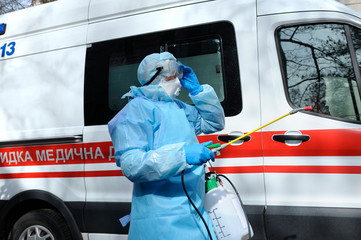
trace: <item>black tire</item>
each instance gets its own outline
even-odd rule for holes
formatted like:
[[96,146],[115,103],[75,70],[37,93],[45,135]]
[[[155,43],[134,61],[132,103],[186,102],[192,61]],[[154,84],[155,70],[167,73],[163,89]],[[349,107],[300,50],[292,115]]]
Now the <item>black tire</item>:
[[[26,233],[30,233],[31,236],[40,235],[36,239],[53,240],[72,240],[71,233],[63,217],[57,212],[53,210],[49,209],[40,209],[38,210],[34,210],[27,213],[22,216],[17,220],[9,234],[9,240],[25,240],[29,239]],[[37,231],[36,233],[35,228]]]

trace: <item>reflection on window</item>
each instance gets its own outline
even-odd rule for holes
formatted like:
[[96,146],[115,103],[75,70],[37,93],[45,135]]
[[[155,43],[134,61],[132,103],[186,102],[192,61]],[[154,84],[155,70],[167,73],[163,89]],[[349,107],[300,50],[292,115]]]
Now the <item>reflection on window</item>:
[[[290,100],[296,107],[303,107],[309,105],[313,106],[313,111],[327,115],[352,120],[360,120],[359,111],[361,110],[360,97],[346,37],[344,25],[338,24],[320,24],[313,25],[290,27],[284,28],[279,31],[279,38],[281,49],[283,70],[287,81],[287,88]],[[361,57],[361,49],[358,49],[358,57]]]
[[358,67],[360,71],[361,68],[361,30],[354,27],[350,27],[351,37],[352,35],[352,41],[356,56]]
[[114,110],[120,110],[126,103],[128,99],[121,100],[121,96],[130,91],[129,86],[135,86],[139,85],[137,78],[137,70],[140,63],[126,64],[122,61],[120,61],[121,57],[112,56],[110,59],[109,70],[109,83],[108,87],[109,95],[109,109]]
[[[173,53],[177,60],[192,68],[196,74],[200,84],[209,84],[214,88],[221,103],[225,98],[224,93],[222,69],[221,42],[218,38],[211,38],[211,39],[191,40],[180,42],[168,42],[165,47],[165,50]],[[129,91],[129,86],[139,86],[137,79],[137,69],[141,59],[130,56],[123,52],[114,52],[109,59],[109,82],[108,86],[109,96],[109,109],[114,110],[119,110],[125,105],[128,100],[126,99],[121,100],[121,96]],[[188,91],[183,89],[177,98],[189,104],[193,104],[188,95]],[[164,49],[164,46],[159,46],[160,50]]]
[[[189,66],[193,69],[196,74],[200,84],[207,84],[211,85],[214,89],[221,103],[224,99],[223,79],[222,72],[221,45],[221,41],[218,39],[209,39],[205,40],[196,40],[191,42],[171,43],[167,43],[166,50],[173,53],[182,64]],[[183,101],[189,104],[192,104],[192,102],[188,96],[188,91],[182,90],[178,98]]]
[[[195,72],[201,84],[209,84],[214,88],[224,110],[226,116],[234,116],[240,113],[242,109],[242,101],[239,68],[235,32],[233,25],[227,21],[199,25],[148,33],[100,42],[93,43],[87,48],[85,72],[84,97],[85,126],[105,124],[117,114],[128,102],[129,98],[120,98],[129,91],[131,86],[140,86],[137,77],[137,69],[139,64],[145,56],[154,53],[167,51],[173,53],[176,58],[186,65],[190,66]],[[191,104],[187,91],[183,89],[178,99]]]

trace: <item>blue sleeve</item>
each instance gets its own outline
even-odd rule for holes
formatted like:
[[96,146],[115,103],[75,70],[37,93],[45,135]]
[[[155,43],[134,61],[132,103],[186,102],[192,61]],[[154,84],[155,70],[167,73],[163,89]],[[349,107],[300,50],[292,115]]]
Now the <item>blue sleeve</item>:
[[193,125],[196,135],[203,133],[207,134],[223,130],[225,125],[225,117],[223,109],[213,88],[208,84],[203,85],[203,91],[194,96],[189,95],[195,106],[188,105],[178,100],[177,103],[180,107],[184,109],[189,122]]
[[168,178],[181,172],[186,166],[184,147],[186,143],[180,143],[165,145],[157,149],[153,149],[153,138],[155,129],[159,129],[160,119],[157,115],[156,109],[151,104],[147,104],[143,101],[134,99],[108,124],[110,133],[115,151],[117,165],[121,167],[123,173],[127,178],[133,182],[155,181]]

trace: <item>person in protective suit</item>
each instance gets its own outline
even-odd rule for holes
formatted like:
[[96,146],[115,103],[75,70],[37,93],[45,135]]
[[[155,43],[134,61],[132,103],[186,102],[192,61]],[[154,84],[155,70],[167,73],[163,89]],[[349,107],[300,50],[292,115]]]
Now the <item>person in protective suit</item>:
[[[175,57],[170,53],[164,52],[159,54],[155,53],[145,57],[140,64],[138,70],[138,79],[142,87],[131,86],[131,91],[125,95],[132,98],[124,108],[108,123],[109,131],[114,146],[116,162],[126,177],[134,183],[132,199],[129,239],[173,239],[209,239],[207,231],[201,219],[188,200],[182,186],[181,173],[184,169],[184,182],[189,195],[207,223],[214,240],[216,239],[209,217],[204,208],[205,186],[205,174],[203,164],[209,160],[214,160],[214,153],[205,147],[213,142],[199,143],[196,136],[202,133],[212,133],[223,129],[225,121],[224,113],[219,101],[212,87],[206,84],[200,85],[196,76],[192,69],[177,62]],[[189,105],[175,98],[179,93],[182,86],[189,91],[189,95],[195,106]]]

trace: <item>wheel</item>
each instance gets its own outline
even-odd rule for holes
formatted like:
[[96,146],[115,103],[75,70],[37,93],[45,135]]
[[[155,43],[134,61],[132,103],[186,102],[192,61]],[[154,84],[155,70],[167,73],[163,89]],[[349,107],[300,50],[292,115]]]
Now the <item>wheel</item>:
[[25,214],[18,219],[14,225],[9,235],[9,240],[71,240],[71,233],[63,217],[57,212],[53,210],[49,209],[40,209],[31,211]]

